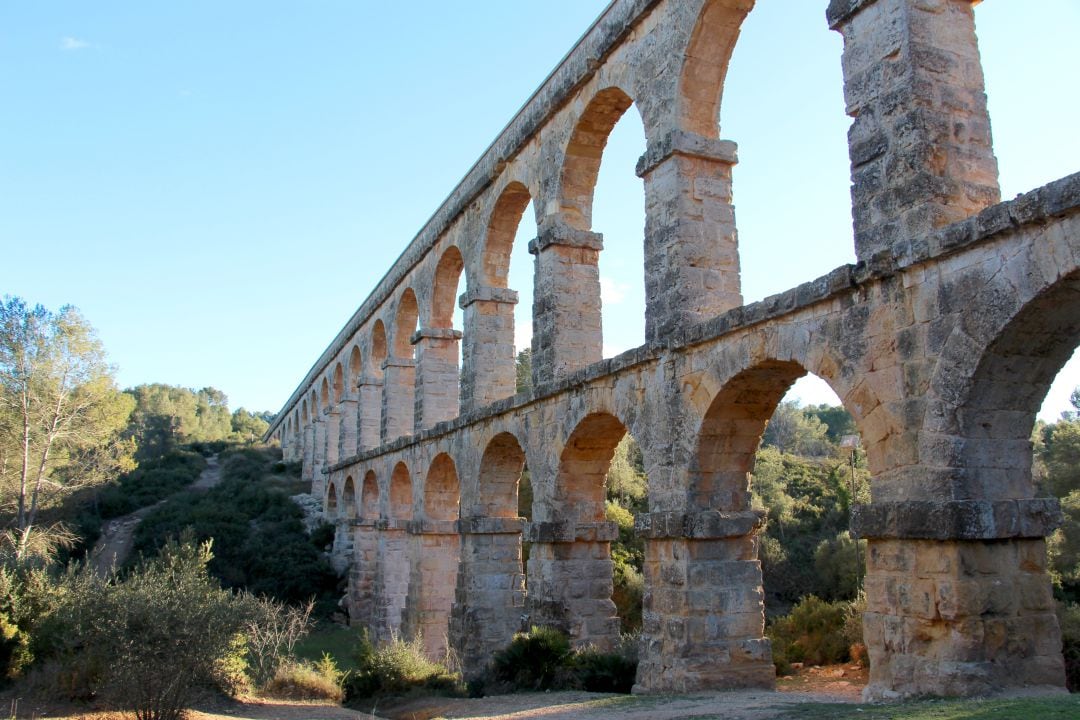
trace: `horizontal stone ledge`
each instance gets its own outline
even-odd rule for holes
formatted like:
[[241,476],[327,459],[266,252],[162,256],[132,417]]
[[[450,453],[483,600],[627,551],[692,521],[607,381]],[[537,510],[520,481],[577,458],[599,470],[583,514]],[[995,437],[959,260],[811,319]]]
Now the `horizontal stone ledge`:
[[357,528],[376,529],[379,521],[374,519],[367,519],[353,518],[348,521],[349,527]]
[[554,221],[549,220],[543,223],[538,229],[538,236],[534,239],[529,241],[528,251],[535,255],[553,245],[576,248],[591,249],[599,251],[603,250],[603,234],[572,227],[562,220]]
[[410,338],[410,344],[416,345],[425,339],[460,340],[463,336],[463,332],[452,328],[425,328],[416,331]]
[[753,534],[763,527],[766,513],[760,510],[749,510],[736,512],[706,511],[687,513],[668,511],[641,514],[635,517],[635,531],[639,536],[650,539],[719,539],[741,537]]
[[407,529],[411,534],[420,535],[456,535],[459,533],[458,522],[455,520],[443,520],[423,519],[408,522]]
[[382,518],[376,522],[375,526],[378,530],[385,531],[408,531],[409,527],[411,521],[402,519],[390,518],[392,519]]
[[1046,537],[1061,525],[1063,518],[1058,500],[1054,498],[1034,499],[946,501],[905,501],[883,502],[854,506],[851,530],[857,537],[875,539],[988,540]]
[[458,297],[458,305],[463,309],[477,302],[490,302],[502,304],[517,304],[519,300],[519,295],[517,291],[507,288],[488,286],[482,286],[470,289]]
[[457,522],[460,533],[474,535],[521,534],[527,521],[520,517],[497,517],[477,516],[475,517],[462,518]]
[[386,359],[382,363],[382,367],[384,371],[389,368],[393,367],[402,368],[416,368],[416,361],[412,358],[397,358],[391,357]]
[[738,164],[737,144],[730,140],[710,138],[683,130],[673,130],[649,147],[646,152],[638,161],[636,167],[636,174],[643,178],[674,155],[706,159],[729,165]]
[[523,539],[529,542],[540,543],[606,542],[612,542],[618,538],[618,524],[611,522],[601,522],[579,523],[571,521],[559,521],[555,522],[530,522],[526,524]]

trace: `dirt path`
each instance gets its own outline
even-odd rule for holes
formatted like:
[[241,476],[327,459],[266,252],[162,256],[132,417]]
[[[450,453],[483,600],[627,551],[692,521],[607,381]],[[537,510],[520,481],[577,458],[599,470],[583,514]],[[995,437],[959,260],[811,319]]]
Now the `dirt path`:
[[[105,524],[101,536],[95,544],[91,554],[91,562],[96,572],[103,576],[124,563],[131,551],[135,529],[144,517],[167,500],[168,498],[152,505],[145,507],[127,515],[112,519]],[[188,489],[206,490],[221,482],[221,471],[217,454],[207,458],[207,466]]]

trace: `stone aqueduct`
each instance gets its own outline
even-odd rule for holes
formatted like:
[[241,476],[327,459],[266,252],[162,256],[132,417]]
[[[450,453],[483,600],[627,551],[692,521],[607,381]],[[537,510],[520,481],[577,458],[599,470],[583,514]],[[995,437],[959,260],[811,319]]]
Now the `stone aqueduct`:
[[[750,505],[748,476],[764,426],[791,383],[809,371],[826,380],[857,421],[873,478],[871,503],[858,509],[854,528],[867,539],[865,635],[872,663],[869,696],[978,693],[997,688],[1063,685],[1063,659],[1045,557],[1045,538],[1060,518],[1056,502],[1033,497],[1029,437],[1042,397],[1080,339],[1080,174],[1001,203],[970,0],[833,0],[827,10],[828,25],[842,34],[857,263],[752,305],[742,305],[731,184],[736,145],[719,137],[718,117],[727,62],[752,0],[615,0],[450,195],[296,388],[269,431],[323,497],[326,516],[338,522],[337,551],[351,554],[348,601],[351,617],[381,636],[422,631],[431,653],[451,645],[472,674],[526,622],[564,627],[577,643],[610,644],[616,637],[609,544],[616,532],[603,513],[603,479],[616,444],[627,430],[639,441],[649,477],[649,512],[635,522],[647,541],[643,637],[636,689],[648,692],[773,685],[756,538],[763,519]],[[631,106],[641,113],[648,149],[636,167],[645,189],[646,344],[612,359],[602,359],[598,260],[603,238],[590,230],[592,193],[607,133]],[[518,222],[531,198],[535,207],[532,391],[515,394],[513,292],[507,285],[509,254]],[[531,521],[518,517],[518,478],[526,463],[535,489]],[[463,330],[452,328],[454,302],[463,309]],[[527,567],[522,566],[522,538],[532,543]]]

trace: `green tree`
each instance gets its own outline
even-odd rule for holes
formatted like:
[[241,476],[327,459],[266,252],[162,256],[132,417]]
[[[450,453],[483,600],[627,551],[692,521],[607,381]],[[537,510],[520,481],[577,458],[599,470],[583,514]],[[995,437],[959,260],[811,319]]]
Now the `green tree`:
[[516,393],[531,391],[532,387],[532,361],[530,348],[526,348],[517,353],[515,366],[516,372]]
[[121,470],[130,468],[130,458],[119,436],[133,409],[133,401],[114,386],[113,369],[106,361],[104,350],[94,331],[74,307],[66,306],[54,314],[41,306],[30,307],[20,298],[6,297],[0,307],[0,506],[9,519],[3,538],[5,549],[18,564],[36,555],[49,555],[64,536],[62,526],[40,527],[38,523],[40,511],[56,504],[76,489],[100,483]]
[[841,406],[834,406],[826,404],[807,406],[804,411],[808,416],[815,417],[826,426],[826,434],[829,441],[835,444],[839,442],[844,435],[856,434],[857,430],[853,418],[849,412]]
[[1062,420],[1048,427],[1045,437],[1045,443],[1042,455],[1046,470],[1046,485],[1048,490],[1060,499],[1075,490],[1080,490],[1080,420]]
[[776,447],[780,452],[815,457],[821,457],[832,453],[833,448],[827,437],[828,427],[814,415],[809,415],[800,408],[797,401],[784,401],[779,404],[769,422],[762,438],[762,444]]
[[259,413],[253,414],[241,407],[232,413],[231,420],[231,432],[239,440],[245,442],[254,442],[260,439],[269,427],[269,423]]

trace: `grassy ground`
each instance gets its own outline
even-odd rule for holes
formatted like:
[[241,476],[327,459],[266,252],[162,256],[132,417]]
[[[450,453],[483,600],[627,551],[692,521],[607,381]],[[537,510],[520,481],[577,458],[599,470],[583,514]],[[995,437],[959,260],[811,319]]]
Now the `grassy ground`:
[[838,720],[855,717],[861,720],[1063,720],[1080,718],[1080,696],[1060,696],[1058,697],[1002,700],[924,701],[894,705],[807,704],[791,708],[779,717],[783,720]]
[[339,669],[344,670],[357,670],[356,653],[359,635],[359,630],[355,628],[348,628],[331,622],[322,622],[310,633],[296,645],[295,653],[299,658],[314,661],[318,660],[326,653],[333,657]]

